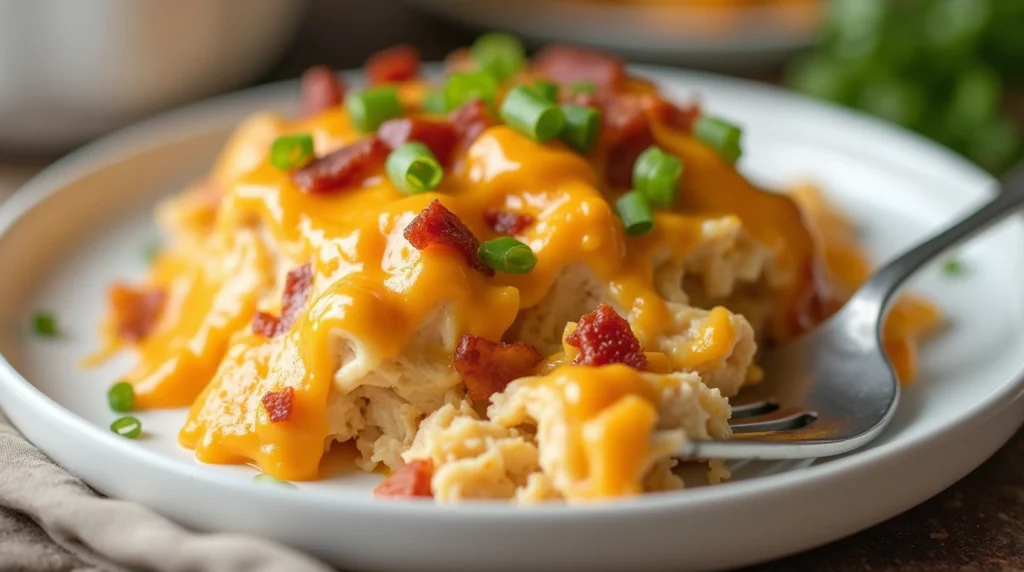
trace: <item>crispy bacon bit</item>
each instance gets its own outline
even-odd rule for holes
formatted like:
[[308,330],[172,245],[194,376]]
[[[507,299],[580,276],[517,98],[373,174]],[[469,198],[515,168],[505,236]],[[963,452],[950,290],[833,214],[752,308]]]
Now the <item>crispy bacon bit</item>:
[[486,129],[494,124],[485,103],[479,99],[466,103],[452,111],[449,115],[448,120],[457,134],[461,147],[465,148],[472,144]]
[[649,129],[649,121],[644,109],[645,103],[641,97],[630,95],[618,95],[605,98],[603,102],[603,110],[602,137],[613,145],[634,138],[643,134]]
[[281,323],[284,329],[289,328],[297,319],[301,313],[307,301],[312,285],[313,276],[312,265],[307,263],[288,272],[286,276],[285,285],[282,300],[282,310]]
[[433,121],[417,118],[398,118],[385,121],[380,126],[376,136],[392,149],[410,141],[416,141],[426,145],[442,165],[449,165],[457,139],[456,130],[449,123]]
[[444,60],[444,71],[445,75],[449,75],[456,73],[470,72],[474,70],[475,64],[471,53],[468,48],[457,48],[449,53]]
[[123,340],[134,343],[140,342],[149,334],[159,318],[165,299],[165,293],[163,289],[157,288],[136,288],[120,284],[115,284],[107,291],[113,313],[116,332]]
[[634,164],[641,153],[656,142],[650,132],[646,130],[631,138],[621,141],[608,147],[607,158],[605,164],[605,178],[610,187],[621,189],[629,188],[632,184],[632,176]]
[[454,367],[466,383],[469,397],[474,400],[487,400],[493,394],[502,392],[511,381],[532,374],[543,357],[533,346],[523,342],[507,343],[490,341],[480,337],[465,334],[461,339],[454,355]]
[[383,164],[388,152],[388,147],[376,137],[370,137],[356,142],[315,160],[292,174],[293,181],[307,193],[321,193],[340,190],[361,180],[375,168]]
[[496,209],[489,209],[484,212],[484,219],[488,226],[497,233],[507,235],[514,235],[518,234],[533,223],[534,219],[531,215],[515,213]]
[[433,246],[447,247],[460,253],[470,267],[488,276],[493,276],[494,270],[484,264],[478,255],[479,242],[470,230],[457,216],[435,199],[422,211],[417,215],[404,231],[404,236],[418,251]]
[[252,333],[269,338],[282,334],[287,331],[300,315],[307,301],[312,286],[313,274],[311,264],[307,263],[288,272],[286,276],[282,300],[281,318],[279,318],[261,311],[255,313],[252,325]]
[[293,408],[294,389],[290,386],[278,391],[268,391],[262,397],[261,401],[268,414],[269,419],[272,423],[276,423],[286,421],[290,418]]
[[633,165],[641,152],[656,142],[651,131],[649,115],[646,109],[650,105],[650,112],[671,127],[687,132],[691,132],[693,123],[700,114],[700,107],[696,104],[681,108],[665,100],[625,94],[619,94],[605,97],[602,104],[604,121],[601,138],[605,143],[607,151],[607,159],[605,165],[605,178],[612,188],[625,188],[631,186]]
[[558,44],[544,48],[533,59],[533,71],[560,84],[570,84],[580,82],[592,82],[599,91],[613,91],[620,86],[625,76],[625,65],[623,60],[608,54],[575,46]]
[[786,339],[798,336],[812,329],[840,308],[845,300],[835,292],[828,280],[828,271],[821,258],[815,257],[805,262],[798,278],[798,287],[779,328],[774,332],[776,337]]
[[647,368],[647,359],[638,340],[632,331],[627,320],[620,316],[608,305],[600,304],[597,309],[581,317],[574,332],[566,337],[566,342],[581,351],[572,363],[578,365],[599,366],[614,363],[620,363],[642,370]]
[[653,110],[662,122],[676,129],[688,133],[692,131],[693,124],[700,115],[701,111],[699,104],[694,101],[683,107],[678,106],[667,100],[659,98],[654,101]]
[[285,329],[281,327],[281,321],[277,316],[261,311],[257,311],[254,315],[252,326],[252,333],[268,338],[275,337]]
[[603,123],[601,136],[606,145],[607,158],[605,166],[605,178],[612,188],[625,188],[631,186],[633,165],[640,153],[655,142],[649,126],[649,121],[644,109],[644,101],[637,96],[618,95],[606,98],[603,105]]
[[434,468],[432,459],[414,460],[407,463],[381,483],[374,491],[374,497],[379,498],[408,499],[418,497],[432,498],[431,484]]
[[420,54],[412,45],[403,44],[386,49],[371,55],[365,63],[366,74],[369,84],[375,84],[405,81],[417,77],[420,71]]
[[312,116],[330,108],[340,106],[344,97],[345,87],[341,81],[331,69],[325,66],[315,66],[306,70],[301,79],[300,98],[300,108],[303,116]]

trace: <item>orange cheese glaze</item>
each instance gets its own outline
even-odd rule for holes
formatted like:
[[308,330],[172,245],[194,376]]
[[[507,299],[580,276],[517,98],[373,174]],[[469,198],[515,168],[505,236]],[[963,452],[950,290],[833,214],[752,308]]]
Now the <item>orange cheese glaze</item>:
[[[316,479],[327,438],[326,401],[340,363],[333,334],[343,332],[381,360],[398,355],[431,312],[444,305],[454,322],[453,331],[499,340],[521,310],[540,303],[566,265],[581,261],[608,285],[609,295],[626,310],[641,343],[658,335],[668,326],[668,312],[653,283],[652,253],[666,253],[680,261],[698,241],[701,222],[726,215],[737,216],[751,235],[774,251],[780,271],[792,278],[779,294],[773,337],[786,338],[801,330],[795,319],[813,286],[808,272],[817,258],[816,245],[792,199],[757,189],[711,151],[687,135],[659,124],[652,130],[661,147],[681,157],[686,166],[676,212],[657,212],[655,232],[640,238],[626,238],[599,178],[600,152],[586,158],[557,143],[539,144],[505,126],[490,127],[448,171],[436,192],[405,196],[382,174],[368,178],[360,187],[322,195],[305,194],[264,158],[270,141],[280,133],[312,133],[319,156],[360,138],[341,108],[296,121],[261,115],[244,124],[229,143],[209,179],[224,193],[217,206],[204,211],[198,190],[175,200],[179,215],[173,240],[146,281],[167,290],[168,300],[156,329],[138,347],[140,362],[130,374],[140,408],[193,405],[179,439],[204,462],[253,464],[279,479]],[[577,436],[569,454],[580,478],[581,496],[629,493],[638,481],[632,459],[641,454],[656,420],[650,394],[635,372],[619,367],[599,371],[580,367],[570,375],[579,399],[569,407]],[[457,214],[482,242],[496,236],[482,220],[485,209],[500,208],[533,215],[536,222],[517,237],[537,253],[538,263],[530,274],[487,277],[466,267],[460,255],[438,248],[416,251],[401,234],[413,217],[435,198]],[[306,311],[286,334],[269,340],[248,332],[255,309],[278,313],[282,274],[309,261],[315,276]],[[703,333],[684,356],[672,356],[677,368],[723,358],[734,344],[728,311],[714,308],[706,320]],[[289,420],[271,424],[259,401],[264,392],[292,386],[296,405]],[[423,95],[422,85],[412,82],[401,89],[407,104]],[[452,359],[440,347],[436,361]]]
[[[813,232],[818,235],[822,248],[822,253],[838,303],[853,293],[871,275],[871,263],[857,242],[856,229],[846,220],[827,205],[816,188],[808,185],[801,185],[793,189],[792,193],[805,212]],[[899,298],[891,309],[883,330],[883,341],[886,352],[900,380],[905,383],[913,380],[917,375],[917,341],[941,327],[942,317],[938,309],[928,301],[911,295],[904,295]]]
[[[262,290],[268,286],[270,262],[264,245],[251,231],[213,236],[204,246],[205,254],[199,257],[192,251],[171,250],[161,255],[147,283],[165,288],[168,296],[161,317],[154,330],[139,346],[140,361],[127,377],[135,386],[136,406],[140,408],[189,406],[207,383],[222,360],[232,334],[248,326]],[[109,319],[104,329],[106,338],[114,340],[113,323]]]

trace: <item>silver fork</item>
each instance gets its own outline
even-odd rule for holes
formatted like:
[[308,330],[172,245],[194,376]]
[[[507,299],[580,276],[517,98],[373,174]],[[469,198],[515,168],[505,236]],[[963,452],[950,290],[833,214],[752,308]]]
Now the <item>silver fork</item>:
[[867,444],[879,434],[892,418],[899,398],[899,384],[882,348],[881,327],[889,305],[897,289],[919,268],[953,246],[1015,212],[1024,202],[1024,167],[1019,167],[1003,180],[1001,193],[961,221],[883,266],[861,287],[837,313],[808,334],[766,352],[760,362],[766,373],[763,383],[742,392],[735,401],[732,424],[734,435],[731,440],[688,441],[678,452],[678,456],[704,458],[739,459],[789,459],[822,457],[845,453]]

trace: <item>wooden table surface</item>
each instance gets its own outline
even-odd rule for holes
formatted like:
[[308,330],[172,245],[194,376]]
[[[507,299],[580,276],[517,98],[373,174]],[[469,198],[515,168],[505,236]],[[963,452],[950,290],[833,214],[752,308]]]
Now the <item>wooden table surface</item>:
[[[826,572],[882,571],[1024,571],[1024,431],[1020,432],[988,462],[936,497],[903,514],[860,533],[824,547],[753,569],[774,571],[811,570]],[[323,63],[340,68],[357,67],[369,53],[396,43],[407,42],[419,47],[427,59],[440,59],[451,49],[469,43],[473,33],[416,12],[398,0],[378,0],[355,2],[332,0],[313,0],[299,36],[283,59],[256,83],[294,77],[310,64]],[[18,184],[45,164],[44,159],[16,160],[0,158],[0,198],[6,198]],[[767,70],[764,77],[771,77],[773,70]]]

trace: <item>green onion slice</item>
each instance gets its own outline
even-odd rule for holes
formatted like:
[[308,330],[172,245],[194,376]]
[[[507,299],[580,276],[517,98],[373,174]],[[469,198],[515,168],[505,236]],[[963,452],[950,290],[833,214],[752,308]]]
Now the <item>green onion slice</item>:
[[739,158],[742,153],[740,143],[742,132],[740,128],[722,119],[711,116],[701,116],[694,124],[694,136],[699,140],[709,146],[719,155],[728,162],[733,163]]
[[472,73],[455,73],[449,77],[443,89],[443,96],[445,105],[448,110],[452,110],[470,101],[481,100],[492,106],[498,92],[498,84],[493,76],[485,72],[474,72]]
[[276,168],[287,171],[300,168],[306,165],[315,158],[314,142],[312,136],[308,134],[281,135],[272,142],[270,153],[270,161]]
[[440,89],[431,89],[425,96],[422,103],[423,109],[430,113],[442,115],[447,113],[450,110],[446,107],[444,92]]
[[365,133],[376,131],[380,124],[389,119],[399,117],[404,113],[395,86],[379,86],[356,91],[350,91],[345,97],[345,106],[349,114],[352,124],[359,130]]
[[673,206],[683,170],[683,163],[676,157],[668,154],[655,145],[650,147],[641,153],[634,164],[633,173],[633,184],[634,188],[644,194],[653,207],[669,209]]
[[965,269],[962,261],[958,258],[953,257],[946,260],[942,263],[942,272],[949,276],[958,276],[963,274]]
[[387,175],[396,186],[406,194],[414,194],[432,190],[437,187],[443,177],[443,168],[428,148],[420,142],[407,142],[397,148],[388,155],[385,166]]
[[593,107],[573,105],[562,105],[561,109],[566,122],[560,135],[561,140],[574,149],[582,153],[586,153],[592,150],[598,139],[601,127],[601,120],[599,111]]
[[535,266],[537,262],[537,257],[530,247],[524,243],[512,237],[501,237],[482,243],[478,251],[479,255],[486,265],[495,270],[512,274],[525,274],[530,272]]
[[522,69],[526,61],[525,51],[520,41],[512,35],[499,32],[490,32],[482,35],[475,40],[470,49],[474,61],[478,69],[491,75],[499,82],[504,81],[514,75]]
[[532,88],[544,99],[553,103],[557,103],[558,97],[558,86],[554,83],[543,80],[537,80],[532,84]]
[[135,397],[133,386],[129,383],[121,381],[115,384],[108,390],[108,403],[111,409],[116,412],[126,413],[132,411],[134,407]]
[[34,332],[39,335],[45,337],[55,337],[58,333],[57,321],[54,315],[48,312],[40,311],[33,314],[32,319],[32,327]]
[[652,210],[644,194],[638,191],[634,190],[621,196],[616,202],[616,210],[624,225],[626,233],[631,236],[638,236],[646,234],[653,230],[654,223]]
[[124,416],[114,421],[110,427],[113,432],[123,437],[130,439],[135,439],[140,436],[142,428],[141,422],[136,418],[132,416]]
[[565,122],[565,118],[561,108],[555,104],[544,99],[534,90],[525,86],[519,86],[508,92],[501,106],[500,115],[503,121],[522,133],[537,141],[543,142],[552,139],[561,132]]

